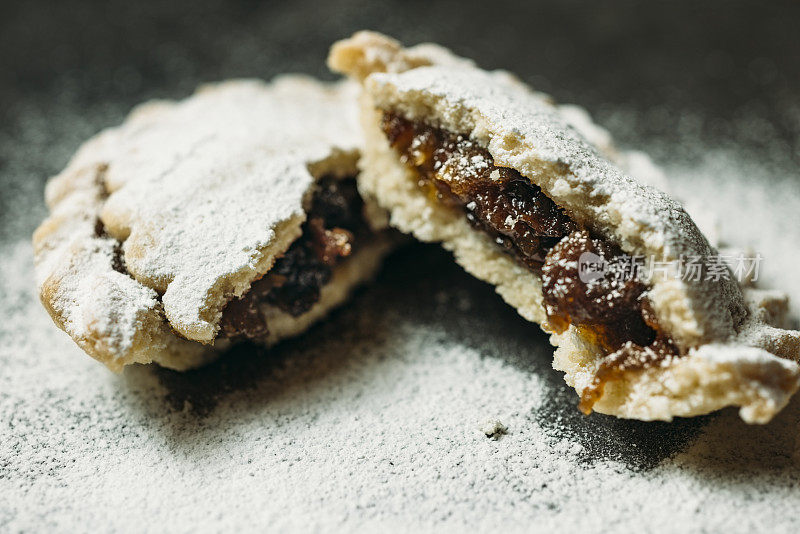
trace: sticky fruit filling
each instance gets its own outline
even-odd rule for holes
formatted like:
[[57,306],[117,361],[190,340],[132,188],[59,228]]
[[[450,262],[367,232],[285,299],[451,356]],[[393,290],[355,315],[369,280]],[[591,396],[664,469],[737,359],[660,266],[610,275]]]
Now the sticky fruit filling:
[[[678,353],[673,341],[661,332],[647,298],[648,287],[637,275],[638,264],[618,247],[576,223],[537,186],[514,169],[495,165],[491,154],[468,136],[454,133],[390,113],[383,113],[381,127],[390,144],[399,154],[403,162],[415,171],[419,187],[438,202],[462,212],[473,227],[489,235],[500,247],[542,278],[544,303],[550,329],[560,334],[572,324],[609,354],[602,360],[592,384],[583,391],[580,406],[586,414],[601,396],[606,383],[621,378],[628,372],[649,367]],[[582,256],[587,252],[597,256],[603,263],[603,276],[583,280],[579,272]]]
[[262,311],[263,304],[271,305],[295,317],[307,312],[319,301],[322,287],[330,281],[335,267],[352,254],[369,236],[370,230],[363,217],[363,202],[357,191],[355,177],[341,179],[331,176],[325,176],[316,181],[311,192],[306,220],[302,227],[302,234],[275,263],[270,271],[239,298],[232,299],[223,310],[218,337],[233,339],[260,339],[269,335],[269,327]]

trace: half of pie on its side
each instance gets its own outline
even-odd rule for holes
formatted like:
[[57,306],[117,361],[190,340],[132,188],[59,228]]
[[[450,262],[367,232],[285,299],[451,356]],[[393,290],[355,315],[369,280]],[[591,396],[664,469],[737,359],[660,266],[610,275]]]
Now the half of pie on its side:
[[345,300],[353,287],[371,277],[392,245],[378,211],[361,200],[354,183],[361,139],[357,122],[354,83],[324,84],[302,76],[287,76],[270,83],[242,80],[207,86],[182,102],[151,102],[136,109],[121,126],[103,132],[83,145],[64,170],[49,182],[45,196],[51,213],[34,234],[35,260],[41,300],[56,323],[89,354],[117,372],[126,364],[155,362],[174,369],[192,368],[213,358],[233,341],[247,339],[268,345],[301,332]]
[[[738,406],[745,422],[766,422],[786,404],[800,382],[800,332],[781,329],[786,297],[741,287],[725,265],[716,264],[717,253],[679,203],[657,189],[630,176],[627,162],[585,117],[571,108],[559,107],[506,72],[487,72],[433,44],[406,48],[381,34],[361,32],[332,46],[328,65],[362,83],[361,114],[365,140],[358,185],[363,195],[389,211],[391,225],[424,241],[440,242],[468,272],[494,285],[498,293],[524,317],[543,326],[556,346],[554,365],[581,396],[580,409],[645,420],[663,420],[706,413],[727,406]],[[678,270],[688,257],[707,269],[698,276],[686,276]]]

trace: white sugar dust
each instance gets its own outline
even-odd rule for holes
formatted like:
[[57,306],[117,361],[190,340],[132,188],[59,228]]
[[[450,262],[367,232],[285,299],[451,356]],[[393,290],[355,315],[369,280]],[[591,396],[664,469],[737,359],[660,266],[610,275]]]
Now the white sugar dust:
[[[391,277],[362,292],[356,302],[302,339],[278,348],[276,355],[234,356],[229,362],[187,377],[150,367],[134,367],[117,377],[89,358],[53,325],[35,295],[28,235],[42,214],[40,191],[18,187],[22,205],[35,207],[18,212],[16,237],[2,244],[0,263],[0,531],[38,530],[207,531],[262,528],[334,531],[370,529],[592,531],[753,531],[768,525],[772,531],[797,532],[800,470],[800,402],[797,398],[767,426],[747,426],[733,410],[694,421],[651,425],[577,414],[575,395],[545,361],[532,366],[525,359],[551,357],[544,336],[520,334],[512,313],[489,290],[458,274],[438,292],[408,286],[421,311],[381,299],[394,283]],[[800,182],[791,159],[757,158],[726,148],[691,147],[703,156],[682,164],[680,148],[642,145],[633,148],[658,151],[673,190],[682,198],[695,198],[718,219],[722,239],[763,253],[763,282],[790,292],[796,313],[800,299],[800,224]],[[76,143],[68,137],[52,150],[54,168]],[[65,124],[80,113],[78,106],[64,111]],[[23,171],[10,177],[24,184]]]

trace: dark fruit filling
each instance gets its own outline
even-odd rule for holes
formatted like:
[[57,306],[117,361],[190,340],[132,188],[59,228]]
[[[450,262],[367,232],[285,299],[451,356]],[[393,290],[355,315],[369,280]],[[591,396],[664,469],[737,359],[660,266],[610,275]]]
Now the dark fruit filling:
[[[545,305],[551,326],[559,331],[564,331],[571,324],[593,326],[599,340],[607,351],[613,351],[629,341],[645,347],[655,340],[655,331],[649,327],[645,318],[644,297],[647,288],[635,275],[635,270],[639,267],[630,257],[620,253],[616,248],[601,240],[591,238],[587,231],[581,230],[568,235],[549,251],[541,272]],[[602,275],[594,279],[590,276],[580,277],[581,257],[595,259],[592,255],[604,260]]]
[[256,339],[264,337],[270,332],[260,309],[262,303],[268,303],[294,316],[299,316],[306,312],[319,300],[321,287],[330,281],[333,268],[344,258],[351,255],[356,245],[369,231],[362,216],[363,202],[357,191],[355,178],[339,179],[332,177],[323,177],[316,182],[311,196],[307,219],[302,228],[302,234],[276,262],[268,274],[258,281],[240,298],[231,300],[223,311],[219,337]]
[[494,166],[492,157],[488,152],[466,137],[405,120],[395,115],[385,115],[383,129],[392,145],[419,174],[420,185],[441,202],[465,210],[467,217],[472,224],[493,236],[498,244],[514,254],[521,261],[538,272],[548,251],[569,233],[577,229],[577,225],[536,186],[512,169]]
[[[438,201],[463,211],[472,225],[493,237],[498,244],[531,270],[542,276],[544,301],[550,328],[561,333],[572,323],[610,353],[600,366],[593,384],[584,391],[580,407],[586,413],[601,396],[605,382],[622,377],[625,372],[644,368],[678,352],[671,341],[660,333],[646,296],[648,287],[635,275],[639,266],[616,246],[591,234],[575,222],[535,185],[514,169],[496,166],[490,153],[468,137],[385,113],[382,122],[382,128],[392,147],[397,150],[404,162],[418,173],[419,185]],[[602,264],[602,276],[581,278],[579,271],[586,259]]]
[[[542,271],[543,293],[550,326],[561,333],[570,325],[574,324],[610,354],[602,360],[592,384],[583,390],[579,407],[585,413],[589,414],[594,403],[602,397],[605,382],[623,378],[626,372],[647,368],[679,352],[673,342],[660,331],[646,294],[648,289],[635,273],[641,266],[617,248],[600,239],[592,238],[587,230],[572,232],[548,252]],[[602,276],[593,279],[585,276],[582,281],[579,270],[584,253],[591,260],[604,262]],[[587,259],[584,255],[584,266]]]

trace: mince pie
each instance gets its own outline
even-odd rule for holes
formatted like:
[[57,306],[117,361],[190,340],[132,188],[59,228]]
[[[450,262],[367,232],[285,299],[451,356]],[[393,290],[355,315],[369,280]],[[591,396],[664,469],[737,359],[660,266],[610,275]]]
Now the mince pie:
[[[361,32],[333,46],[328,64],[362,83],[362,124],[366,135],[358,180],[362,195],[389,212],[391,225],[424,241],[441,243],[469,273],[495,286],[498,293],[524,317],[543,326],[556,346],[554,365],[580,395],[580,409],[645,420],[698,415],[731,405],[739,407],[743,420],[764,423],[784,406],[800,382],[800,332],[780,329],[787,302],[781,295],[742,288],[682,206],[660,190],[632,177],[625,155],[615,150],[602,130],[573,108],[559,107],[506,72],[487,72],[433,44],[404,49],[396,41],[372,32]],[[698,276],[678,276],[686,258],[710,267]]]
[[379,211],[360,198],[355,181],[360,143],[353,84],[325,84],[294,75],[267,84],[255,81],[234,81],[206,87],[182,102],[152,102],[135,109],[122,126],[105,131],[86,143],[45,191],[51,213],[34,234],[35,256],[41,299],[56,323],[88,353],[115,371],[128,364],[154,362],[179,370],[206,363],[233,341],[250,340],[268,345],[301,332],[345,300],[353,287],[371,277],[392,245]]

